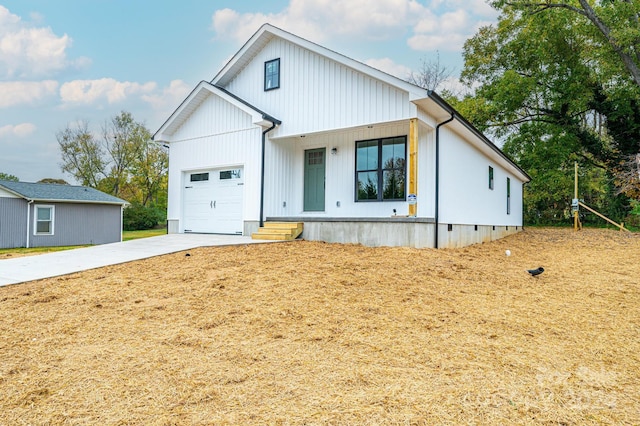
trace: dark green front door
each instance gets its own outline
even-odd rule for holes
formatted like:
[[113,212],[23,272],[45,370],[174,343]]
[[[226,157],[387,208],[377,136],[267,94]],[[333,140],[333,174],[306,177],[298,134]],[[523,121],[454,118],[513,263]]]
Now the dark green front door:
[[321,149],[305,150],[304,181],[304,211],[324,211],[325,207],[325,168],[326,148],[319,148]]

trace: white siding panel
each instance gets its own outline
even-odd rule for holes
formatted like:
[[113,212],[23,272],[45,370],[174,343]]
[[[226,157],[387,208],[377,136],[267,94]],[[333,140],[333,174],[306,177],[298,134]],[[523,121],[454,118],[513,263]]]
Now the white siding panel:
[[[522,182],[505,169],[493,162],[473,147],[464,141],[454,132],[444,126],[440,128],[440,155],[440,215],[439,219],[441,223],[481,225],[485,224],[496,225],[522,226]],[[507,215],[507,177],[511,178],[511,212]],[[488,180],[488,166],[494,167],[494,190],[489,189]]]
[[176,132],[173,138],[174,141],[188,140],[205,136],[234,132],[255,127],[252,122],[251,117],[243,111],[231,105],[217,96],[210,94],[198,107]]
[[[240,72],[236,78],[230,82],[226,89],[249,102],[256,107],[281,120],[283,124],[274,131],[274,135],[280,137],[355,126],[371,123],[379,123],[410,118],[411,109],[408,93],[365,75],[336,62],[281,39],[274,39],[265,46],[248,66]],[[280,58],[280,88],[265,92],[263,87],[264,77],[264,61]]]
[[212,169],[233,166],[240,166],[244,168],[243,220],[258,220],[259,212],[261,144],[261,128],[251,123],[251,116],[211,94],[176,132],[175,138],[170,147],[168,220],[179,220],[179,231],[183,233],[182,207],[183,203],[182,196],[183,178],[184,172]]

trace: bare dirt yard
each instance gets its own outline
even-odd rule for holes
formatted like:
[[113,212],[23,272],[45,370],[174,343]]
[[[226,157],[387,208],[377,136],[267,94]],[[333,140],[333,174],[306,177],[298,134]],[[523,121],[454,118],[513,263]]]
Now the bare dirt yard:
[[[259,424],[352,425],[514,424],[539,425],[640,424],[640,236],[605,230],[532,229],[496,242],[453,250],[379,248],[300,241],[289,243],[199,249],[72,275],[0,288],[0,424],[89,424],[96,425]],[[533,279],[524,270],[544,266],[543,275]]]

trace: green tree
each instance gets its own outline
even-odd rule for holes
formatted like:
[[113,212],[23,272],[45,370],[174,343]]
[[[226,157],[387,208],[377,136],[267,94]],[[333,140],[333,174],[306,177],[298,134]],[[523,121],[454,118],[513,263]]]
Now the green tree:
[[59,184],[68,185],[69,183],[63,179],[49,178],[45,178],[40,180],[39,179],[38,183],[48,183]]
[[19,180],[19,178],[13,175],[0,172],[0,180],[9,181],[13,181],[18,182]]
[[124,187],[130,179],[134,164],[139,157],[140,153],[151,138],[150,133],[143,124],[135,121],[129,112],[122,111],[119,115],[113,117],[102,127],[103,143],[103,147],[108,156],[107,163],[108,167],[106,175],[108,179],[102,182],[110,187],[108,192],[115,196],[119,196]]
[[60,150],[62,161],[61,165],[62,171],[70,174],[79,182],[83,185],[97,188],[99,183],[105,176],[105,166],[104,153],[100,144],[89,130],[88,122],[83,121],[78,123],[75,127],[69,125],[63,130],[59,131],[56,135]]
[[62,170],[71,174],[84,185],[90,186],[124,199],[141,208],[128,212],[134,215],[146,208],[152,208],[161,212],[166,211],[167,199],[167,185],[168,155],[165,149],[151,140],[151,134],[144,124],[136,121],[130,113],[124,111],[104,123],[100,140],[96,139],[90,131],[87,122],[82,122],[74,127],[69,126],[57,134],[62,156]]
[[168,154],[164,147],[152,142],[149,135],[146,141],[138,152],[132,167],[132,183],[140,192],[138,201],[144,206],[150,205],[161,206],[166,206],[166,198],[168,179]]
[[[461,112],[482,129],[505,141],[504,147],[534,178],[527,191],[526,206],[539,210],[543,203],[555,204],[544,198],[555,192],[549,189],[563,181],[565,185],[572,181],[573,161],[578,160],[586,174],[597,180],[600,193],[614,195],[611,184],[620,173],[625,158],[640,151],[640,91],[634,63],[638,62],[638,2],[614,1],[599,2],[595,5],[584,0],[549,2],[511,1],[499,0],[491,4],[502,12],[497,25],[483,28],[464,45],[465,67],[461,76],[465,82],[479,84],[475,94],[467,97],[455,105]],[[572,185],[567,185],[565,198],[570,198]],[[558,174],[568,175],[571,179],[560,179]],[[556,215],[565,206],[557,206]]]

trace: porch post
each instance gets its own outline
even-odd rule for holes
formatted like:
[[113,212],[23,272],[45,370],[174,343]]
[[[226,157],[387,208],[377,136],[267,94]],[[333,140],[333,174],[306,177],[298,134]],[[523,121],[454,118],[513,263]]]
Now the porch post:
[[418,141],[418,122],[417,118],[410,119],[409,140],[409,186],[408,191],[410,195],[416,196],[415,204],[409,204],[409,208],[408,215],[414,218],[417,214],[417,172],[418,170],[417,165],[418,155],[417,157]]

